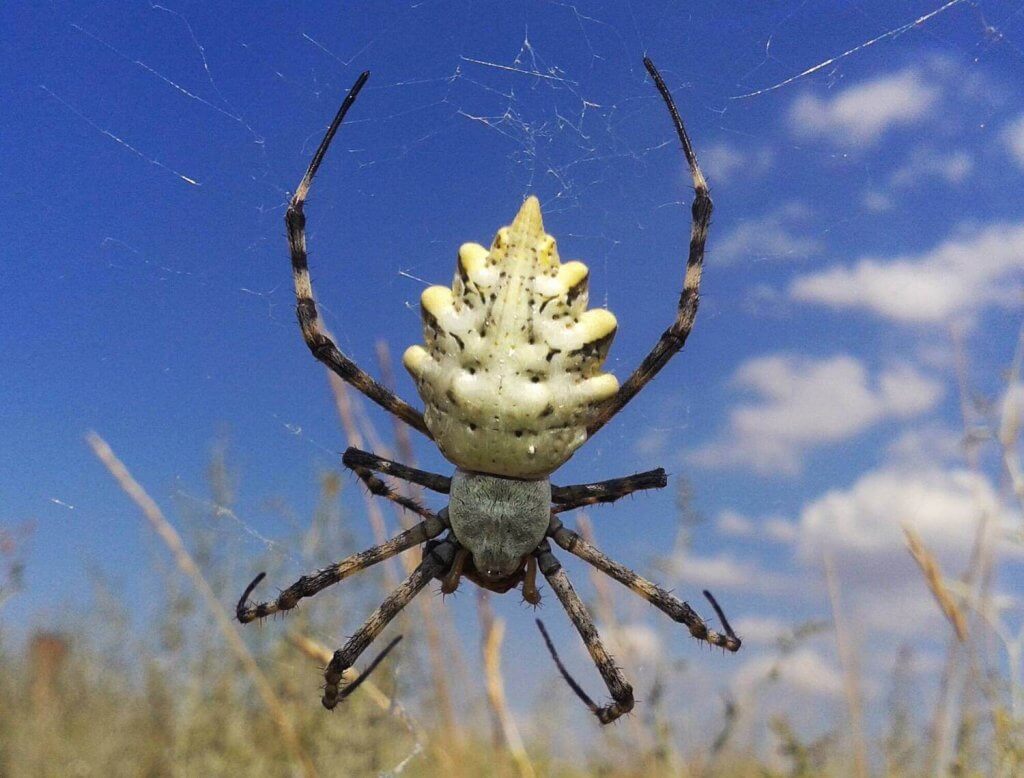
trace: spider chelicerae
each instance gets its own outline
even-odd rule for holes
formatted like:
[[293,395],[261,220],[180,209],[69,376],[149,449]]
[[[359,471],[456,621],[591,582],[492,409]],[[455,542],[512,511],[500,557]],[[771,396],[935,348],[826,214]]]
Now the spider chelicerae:
[[[712,203],[689,138],[670,93],[650,58],[643,61],[668,109],[688,164],[695,191],[687,265],[675,320],[621,387],[613,375],[600,371],[616,329],[616,319],[607,309],[587,309],[588,268],[579,261],[560,263],[554,239],[545,233],[537,197],[526,198],[512,224],[499,230],[490,248],[468,242],[460,247],[453,287],[431,286],[421,297],[425,345],[408,348],[403,359],[426,407],[423,414],[369,376],[337,348],[318,318],[307,262],[304,206],[312,181],[340,125],[370,75],[364,71],[347,94],[290,202],[286,215],[299,322],[305,341],[315,357],[370,399],[432,440],[456,469],[452,477],[426,472],[349,447],[342,460],[373,492],[419,515],[423,520],[384,543],[299,579],[275,600],[251,605],[248,598],[265,575],[258,575],[239,599],[236,616],[243,624],[286,610],[354,573],[422,544],[422,562],[333,656],[326,669],[322,704],[331,710],[358,686],[358,680],[341,687],[343,675],[396,615],[434,578],[440,579],[442,593],[454,593],[462,577],[499,594],[520,586],[525,602],[538,605],[537,572],[543,574],[583,640],[613,699],[608,705],[597,706],[564,668],[541,621],[537,622],[545,642],[566,682],[603,724],[633,709],[633,692],[601,640],[589,614],[551,550],[550,541],[628,587],[702,640],[735,653],[741,644],[714,598],[704,591],[722,624],[724,632],[713,631],[687,603],[613,560],[561,523],[559,514],[585,505],[613,501],[639,490],[665,487],[667,478],[661,469],[595,483],[556,487],[548,477],[634,397],[684,345],[697,313],[701,273]],[[448,496],[448,506],[436,512],[393,490],[374,473],[404,480]],[[369,666],[364,678],[396,644],[397,638]]]

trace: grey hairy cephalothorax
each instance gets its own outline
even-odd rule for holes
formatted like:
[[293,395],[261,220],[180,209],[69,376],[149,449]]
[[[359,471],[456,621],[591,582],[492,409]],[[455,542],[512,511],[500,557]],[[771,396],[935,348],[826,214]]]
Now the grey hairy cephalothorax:
[[[499,229],[489,249],[473,242],[461,245],[452,286],[430,286],[421,297],[424,344],[410,347],[402,358],[426,407],[423,414],[373,379],[339,350],[319,320],[308,268],[304,207],[310,185],[342,121],[370,75],[364,71],[349,91],[293,196],[285,216],[302,337],[315,357],[365,396],[433,441],[455,469],[453,477],[427,472],[351,447],[342,460],[372,492],[418,515],[422,520],[385,542],[300,579],[272,601],[250,604],[249,596],[265,575],[259,574],[242,594],[235,613],[242,624],[288,609],[354,573],[420,545],[423,560],[333,657],[325,670],[323,705],[331,709],[353,691],[400,639],[393,640],[355,681],[342,687],[343,675],[396,615],[433,579],[440,579],[442,593],[454,593],[463,577],[495,593],[520,588],[525,602],[539,604],[538,573],[544,577],[581,635],[613,699],[608,705],[597,706],[566,672],[542,623],[537,621],[548,649],[569,685],[603,724],[614,720],[634,707],[632,689],[605,648],[583,604],[551,550],[551,542],[617,580],[689,630],[697,638],[735,652],[741,644],[713,597],[704,591],[724,629],[713,631],[687,603],[608,557],[561,522],[558,514],[586,505],[613,501],[639,490],[666,486],[663,469],[598,482],[561,487],[551,483],[549,476],[633,398],[685,344],[697,312],[702,266],[712,204],[689,138],[666,85],[650,59],[643,61],[668,109],[689,168],[695,191],[688,258],[675,319],[624,384],[602,369],[618,323],[606,308],[588,308],[589,269],[580,261],[560,262],[555,239],[545,232],[538,198],[527,196],[511,225]],[[379,475],[409,482],[448,496],[448,505],[437,512],[394,490]]]
[[513,575],[525,557],[534,551],[545,537],[550,523],[551,485],[548,479],[520,480],[464,471],[458,468],[452,477],[449,496],[448,517],[452,533],[461,545],[472,555],[477,572],[484,578],[495,580]]

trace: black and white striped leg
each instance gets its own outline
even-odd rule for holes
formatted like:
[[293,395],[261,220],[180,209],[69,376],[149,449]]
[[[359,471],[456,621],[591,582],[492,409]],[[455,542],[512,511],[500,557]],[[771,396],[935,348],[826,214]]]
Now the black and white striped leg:
[[560,520],[553,516],[549,535],[558,545],[624,585],[659,609],[675,621],[687,626],[692,636],[732,652],[738,651],[741,646],[741,640],[732,629],[717,602],[709,593],[705,592],[723,626],[723,633],[710,629],[701,617],[687,603],[680,600],[663,588],[644,578],[625,566],[611,559],[576,533],[563,526]]
[[550,652],[562,675],[573,690],[594,714],[602,724],[608,724],[632,710],[634,703],[633,691],[604,645],[589,614],[545,540],[535,553],[539,568],[565,609],[571,621],[580,635],[598,670],[612,698],[612,702],[604,706],[597,706],[575,681],[562,664],[542,624],[538,623]]
[[358,464],[352,463],[347,457],[347,451],[343,461],[360,479],[372,494],[382,497],[399,505],[423,517],[428,518],[434,516],[434,512],[423,506],[415,500],[392,490],[383,480],[379,478],[369,469]]
[[376,455],[350,446],[343,454],[343,464],[352,469],[359,467],[410,482],[442,494],[448,494],[450,490],[450,477],[421,470]]
[[369,76],[369,71],[362,73],[349,91],[316,152],[292,198],[285,217],[297,303],[297,315],[304,339],[314,356],[368,398],[428,437],[432,437],[427,429],[421,413],[371,377],[340,351],[328,335],[319,319],[310,278],[306,245],[304,205],[313,179],[338,129]]
[[612,502],[640,490],[663,488],[668,484],[665,469],[659,468],[654,470],[599,482],[566,486],[552,486],[552,500],[556,505],[552,512],[559,513],[594,504]]
[[[436,576],[450,567],[454,554],[454,543],[448,540],[428,545],[424,552],[423,560],[407,579],[388,596],[341,649],[335,652],[325,671],[325,684],[322,702],[325,708],[332,709],[354,690],[355,684],[343,688],[339,687],[347,670],[352,667],[359,657],[401,610]],[[381,656],[371,666],[375,666]]]
[[252,604],[247,601],[256,586],[265,578],[265,573],[260,573],[244,591],[236,607],[236,617],[240,623],[248,623],[275,613],[292,609],[304,598],[311,597],[328,587],[361,570],[381,562],[437,536],[447,529],[447,524],[440,516],[433,515],[384,543],[348,557],[309,576],[304,576],[281,593],[276,600]]
[[645,57],[644,63],[667,107],[690,169],[695,192],[692,208],[691,237],[682,293],[679,300],[676,318],[641,364],[622,385],[616,395],[605,402],[587,428],[588,437],[597,432],[645,386],[683,346],[693,326],[699,303],[699,292],[706,241],[713,207],[705,178],[699,167],[692,144],[672,97],[660,74],[650,59]]

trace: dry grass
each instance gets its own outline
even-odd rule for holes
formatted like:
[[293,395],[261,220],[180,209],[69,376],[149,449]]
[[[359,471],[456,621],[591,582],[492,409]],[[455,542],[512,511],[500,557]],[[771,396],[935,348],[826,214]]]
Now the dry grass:
[[[239,628],[225,610],[261,560],[232,558],[217,521],[235,521],[232,479],[222,451],[210,468],[211,500],[196,502],[203,514],[176,520],[180,533],[102,440],[93,434],[90,444],[166,547],[153,561],[154,575],[163,580],[152,608],[158,619],[141,630],[99,580],[95,610],[68,619],[65,631],[36,634],[16,656],[0,642],[0,775],[321,775],[501,776],[679,776],[1024,775],[1024,631],[994,606],[990,586],[998,555],[982,530],[969,566],[957,576],[944,572],[917,533],[908,528],[907,544],[953,633],[939,692],[930,710],[907,711],[903,701],[914,681],[903,653],[895,669],[886,731],[866,722],[864,690],[871,679],[860,678],[857,625],[844,616],[839,578],[829,563],[825,583],[832,600],[835,632],[846,684],[847,714],[811,738],[784,715],[762,722],[752,711],[778,694],[775,670],[796,648],[822,631],[822,624],[799,625],[777,646],[777,664],[741,698],[725,700],[673,699],[664,688],[679,690],[679,669],[668,656],[656,660],[638,710],[621,725],[605,730],[572,728],[563,712],[575,702],[548,666],[537,670],[554,683],[551,696],[524,710],[510,709],[503,669],[504,626],[483,596],[479,602],[481,677],[469,674],[441,601],[424,596],[408,626],[404,662],[386,662],[338,712],[327,714],[316,701],[316,678],[332,651],[311,636],[352,632],[347,608],[306,608],[260,627]],[[287,541],[311,568],[355,550],[341,508],[343,483],[334,472],[321,479],[319,507],[300,537]],[[992,406],[990,433],[982,439],[996,446],[1012,498],[1021,497],[1017,405],[1008,399]],[[591,580],[589,603],[612,643],[637,614],[636,603],[599,575]],[[336,395],[347,440],[388,452],[355,399],[338,385]],[[358,614],[377,601],[392,575],[368,574],[345,582],[344,601]],[[0,532],[0,617],[5,601],[18,596],[17,542]],[[376,506],[368,512],[373,535],[388,535],[407,521]],[[713,721],[718,737],[697,738],[687,727],[687,709]],[[395,435],[396,457],[410,459],[409,441]],[[965,424],[979,430],[977,415],[965,403]],[[587,537],[594,527],[581,515],[579,529]],[[402,665],[424,668],[397,678]],[[625,647],[620,646],[619,660],[634,665]],[[586,748],[572,746],[575,735],[586,737]],[[1019,353],[1009,380],[1019,381]],[[680,635],[658,622],[673,642]]]
[[921,571],[927,585],[944,615],[952,627],[958,640],[962,643],[967,640],[967,620],[962,610],[947,587],[938,561],[925,545],[919,534],[912,527],[904,525],[903,529],[908,549]]

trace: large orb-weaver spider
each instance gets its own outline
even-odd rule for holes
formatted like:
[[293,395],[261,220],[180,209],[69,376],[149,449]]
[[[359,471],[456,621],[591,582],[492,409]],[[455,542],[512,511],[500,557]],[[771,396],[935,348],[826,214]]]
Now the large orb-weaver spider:
[[[286,217],[300,329],[313,355],[370,399],[435,442],[456,469],[452,477],[425,472],[350,447],[342,458],[372,492],[422,516],[422,522],[383,543],[298,580],[273,601],[249,605],[248,598],[265,574],[259,574],[240,597],[236,616],[243,624],[287,609],[354,573],[424,543],[422,562],[333,656],[326,669],[322,703],[330,710],[359,684],[340,688],[342,677],[380,632],[435,577],[444,593],[454,592],[462,577],[499,594],[521,585],[524,600],[538,605],[537,570],[546,578],[586,645],[613,699],[598,707],[566,672],[539,620],[544,639],[566,681],[603,724],[632,710],[634,693],[603,644],[588,613],[550,549],[549,539],[631,589],[676,621],[686,625],[694,637],[735,652],[741,644],[713,597],[705,591],[725,631],[712,631],[688,604],[610,558],[562,524],[557,514],[588,504],[613,501],[635,491],[666,486],[664,469],[599,482],[561,487],[552,485],[548,477],[638,393],[684,345],[697,313],[703,259],[712,203],[689,138],[668,89],[650,58],[643,61],[668,109],[691,172],[695,193],[688,260],[676,317],[649,354],[621,387],[612,375],[600,371],[616,329],[616,318],[605,309],[587,310],[587,267],[580,262],[560,263],[554,239],[544,232],[538,199],[528,196],[511,225],[499,230],[490,249],[469,242],[460,248],[453,287],[430,286],[420,300],[426,346],[412,346],[403,357],[427,409],[422,414],[369,376],[339,350],[319,321],[307,265],[304,206],[312,181],[335,134],[369,77],[362,72],[345,98],[290,202]],[[448,506],[437,513],[390,489],[374,472],[401,479],[449,496]],[[370,665],[371,670],[394,644],[394,640]]]

